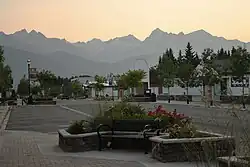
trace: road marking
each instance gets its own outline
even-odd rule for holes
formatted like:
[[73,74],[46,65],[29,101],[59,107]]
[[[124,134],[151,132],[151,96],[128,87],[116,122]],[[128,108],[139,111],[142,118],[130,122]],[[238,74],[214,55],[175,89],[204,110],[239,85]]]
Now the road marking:
[[62,105],[59,106],[62,108],[73,112],[89,117],[90,118],[94,118],[94,117],[86,113],[82,112],[78,110],[73,109]]

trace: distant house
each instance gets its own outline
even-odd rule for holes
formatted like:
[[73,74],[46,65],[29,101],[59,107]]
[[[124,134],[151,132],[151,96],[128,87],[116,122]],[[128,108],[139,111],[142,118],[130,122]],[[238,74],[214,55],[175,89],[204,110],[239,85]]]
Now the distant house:
[[[213,86],[212,93],[215,100],[220,100],[220,96],[241,96],[242,94],[242,86],[244,83],[245,87],[245,95],[249,95],[250,93],[250,88],[249,84],[250,80],[250,72],[246,74],[245,79],[243,83],[238,82],[235,78],[235,77],[231,75],[230,69],[229,67],[230,63],[228,59],[225,59],[221,60],[215,60],[214,63],[217,72],[218,71],[225,71],[225,72],[222,77],[222,82],[217,84]],[[170,92],[168,92],[168,89],[163,87],[160,85],[158,83],[154,77],[150,77],[151,83],[150,82],[151,87],[151,91],[157,94],[169,94],[174,96],[177,95],[181,95],[185,94],[186,90],[185,88],[182,88],[177,85],[174,85],[176,86],[170,88]],[[193,101],[201,101],[201,96],[203,93],[203,89],[200,85],[200,87],[192,87],[188,88],[189,95],[193,95]]]
[[85,86],[88,90],[89,88],[90,96],[90,97],[94,98],[95,97],[98,95],[102,95],[106,96],[107,95],[111,97],[111,96],[118,97],[118,90],[115,88],[117,88],[116,84],[112,84],[112,85],[108,83],[103,83],[104,87],[104,90],[101,92],[97,92],[95,89],[94,84],[96,83],[94,80],[93,82],[89,82],[89,83],[87,86],[85,83]]

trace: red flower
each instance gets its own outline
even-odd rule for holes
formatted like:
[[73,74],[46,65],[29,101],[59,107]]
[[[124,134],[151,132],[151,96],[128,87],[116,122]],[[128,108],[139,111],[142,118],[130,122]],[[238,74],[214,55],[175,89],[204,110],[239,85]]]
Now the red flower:
[[151,111],[149,111],[148,114],[148,116],[153,116],[153,112]]

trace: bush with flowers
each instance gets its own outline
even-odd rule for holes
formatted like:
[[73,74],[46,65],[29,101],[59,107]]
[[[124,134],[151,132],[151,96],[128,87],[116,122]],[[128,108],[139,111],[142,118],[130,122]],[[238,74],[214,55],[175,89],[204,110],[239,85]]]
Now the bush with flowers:
[[160,105],[153,111],[149,111],[148,113],[148,117],[149,116],[155,119],[155,120],[159,120],[161,124],[161,128],[160,126],[162,132],[169,133],[169,137],[172,138],[186,138],[195,137],[196,131],[196,130],[192,123],[191,119],[183,114],[175,112],[177,111],[175,110],[172,112],[168,111],[165,109]]

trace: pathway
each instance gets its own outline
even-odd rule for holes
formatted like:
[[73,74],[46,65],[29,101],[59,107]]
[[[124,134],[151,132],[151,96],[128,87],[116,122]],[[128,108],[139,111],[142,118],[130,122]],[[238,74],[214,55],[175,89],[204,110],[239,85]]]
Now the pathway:
[[86,153],[65,153],[61,151],[57,145],[58,137],[55,133],[57,129],[68,124],[70,120],[82,119],[86,117],[85,115],[65,109],[59,106],[22,106],[15,109],[6,117],[9,121],[5,130],[0,132],[0,166],[3,167],[128,167],[126,166],[135,167],[185,167],[195,167],[197,163],[165,163],[167,164],[160,163],[141,153],[125,152],[107,152],[105,151],[101,152],[95,151]]

